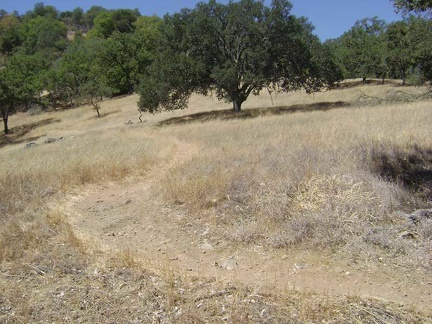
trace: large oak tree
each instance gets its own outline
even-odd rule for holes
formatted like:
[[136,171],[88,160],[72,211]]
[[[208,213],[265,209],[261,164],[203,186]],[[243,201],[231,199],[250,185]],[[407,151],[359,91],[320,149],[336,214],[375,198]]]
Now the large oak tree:
[[3,121],[5,134],[9,134],[8,121],[10,114],[20,109],[26,110],[30,108],[31,104],[38,103],[40,94],[43,89],[41,79],[41,75],[46,68],[46,62],[42,55],[33,55],[15,54],[7,59],[5,65],[0,68],[0,114]]
[[353,27],[342,35],[340,38],[334,41],[335,51],[336,56],[343,67],[345,78],[363,78],[365,81],[367,77],[384,77],[386,73],[385,57],[385,40],[384,36],[386,28],[386,23],[376,17],[372,18],[367,18],[357,21]]
[[430,0],[393,0],[395,7],[399,10],[403,10],[401,11],[405,12],[429,13],[430,14],[432,10],[432,1]]
[[165,109],[181,109],[186,107],[189,98],[192,93],[214,94],[218,99],[233,103],[233,111],[240,111],[242,104],[250,94],[257,94],[264,88],[280,91],[291,91],[304,88],[309,92],[317,91],[337,80],[340,74],[334,73],[337,69],[328,55],[329,51],[322,50],[319,40],[312,33],[312,26],[303,18],[298,18],[290,14],[292,4],[285,0],[273,0],[270,7],[265,6],[263,1],[251,0],[230,1],[227,5],[211,0],[207,3],[201,2],[192,10],[184,9],[179,13],[165,16],[162,26],[158,57],[149,68],[142,79],[139,91],[141,95],[139,105],[141,109],[152,112],[156,112]]

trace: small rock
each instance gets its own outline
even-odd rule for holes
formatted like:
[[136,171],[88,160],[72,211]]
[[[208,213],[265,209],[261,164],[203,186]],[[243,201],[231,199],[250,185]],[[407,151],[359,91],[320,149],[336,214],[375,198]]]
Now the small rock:
[[56,294],[55,296],[58,298],[64,297],[65,294],[64,291],[60,291],[62,292]]
[[25,148],[28,148],[26,149],[31,148],[39,145],[35,142],[30,142],[28,143],[27,143]]
[[231,257],[227,259],[222,261],[220,264],[216,264],[221,268],[227,270],[233,270],[237,268],[238,266],[238,264],[235,258]]
[[410,214],[407,214],[402,212],[398,212],[399,215],[407,218],[415,224],[417,224],[423,220],[428,219],[432,219],[432,209],[419,209]]
[[53,187],[49,187],[47,188],[46,188],[42,194],[42,197],[45,197],[53,195],[55,193],[55,189]]
[[59,137],[61,138],[48,138],[43,142],[46,144],[54,143],[55,142],[63,139],[63,137]]
[[400,236],[401,238],[406,239],[415,239],[415,234],[407,231],[405,231],[401,233]]
[[305,264],[299,264],[295,263],[294,265],[296,269],[306,269],[308,266]]
[[200,245],[200,247],[201,249],[206,250],[213,250],[213,246],[210,243],[206,242]]

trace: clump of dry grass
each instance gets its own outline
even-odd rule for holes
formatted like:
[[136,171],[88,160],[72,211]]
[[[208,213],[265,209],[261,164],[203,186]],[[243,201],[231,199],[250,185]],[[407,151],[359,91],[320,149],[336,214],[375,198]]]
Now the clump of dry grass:
[[154,323],[158,322],[173,323],[201,323],[222,321],[235,322],[268,322],[273,323],[286,322],[299,323],[324,321],[328,323],[355,322],[398,323],[404,322],[421,323],[426,319],[425,315],[412,309],[391,304],[365,300],[354,297],[342,297],[322,296],[311,293],[291,291],[278,293],[269,292],[264,288],[258,290],[235,283],[226,283],[211,279],[181,277],[170,269],[158,269],[154,271],[143,261],[138,259],[130,253],[115,253],[110,257],[104,252],[94,248],[84,249],[82,243],[66,234],[69,226],[61,220],[61,216],[54,210],[52,217],[57,220],[52,223],[52,230],[58,232],[30,251],[25,252],[22,257],[11,262],[3,261],[0,265],[0,321],[5,323],[26,322],[109,322],[135,323],[140,322]]
[[167,143],[162,147],[149,131],[144,137],[139,129],[118,129],[109,133],[97,132],[74,137],[67,137],[60,141],[49,144],[42,144],[28,149],[17,146],[2,149],[7,153],[0,157],[0,224],[0,262],[4,260],[18,260],[24,256],[27,250],[33,251],[60,234],[66,237],[67,244],[81,244],[69,227],[63,227],[60,232],[57,224],[63,224],[64,220],[59,216],[61,212],[54,212],[47,207],[48,202],[54,199],[60,199],[61,195],[76,190],[87,184],[98,184],[103,182],[137,178],[143,175],[157,163],[161,163],[171,155],[174,147],[173,143]]
[[427,146],[420,146],[416,143],[405,146],[395,145],[386,145],[386,143],[381,143],[374,148],[370,154],[372,168],[377,174],[390,181],[396,182],[412,191],[427,200],[432,198],[432,149]]
[[120,129],[110,134],[104,133],[96,133],[83,136],[65,138],[55,143],[41,145],[27,149],[18,149],[0,157],[0,162],[2,166],[0,170],[0,206],[1,214],[0,221],[17,212],[31,211],[38,207],[51,196],[57,193],[64,193],[85,184],[119,180],[130,177],[138,177],[144,174],[157,162],[159,163],[171,153],[174,144],[167,144],[161,149],[158,143],[151,137],[146,137],[136,130],[125,134]]
[[[183,204],[204,223],[213,223],[218,233],[232,240],[246,244],[264,244],[271,247],[305,246],[335,250],[346,249],[353,253],[357,246],[368,247],[367,258],[386,251],[404,258],[407,253],[414,253],[419,264],[426,269],[429,265],[427,240],[420,239],[420,250],[412,242],[400,240],[400,234],[404,229],[405,220],[395,214],[398,210],[413,211],[428,204],[423,198],[417,195],[408,187],[378,171],[376,153],[387,142],[387,151],[402,148],[425,163],[429,163],[429,156],[425,148],[432,147],[429,122],[430,110],[427,102],[395,106],[383,106],[365,109],[348,108],[325,112],[313,112],[243,121],[215,122],[208,124],[195,124],[175,128],[176,136],[193,138],[202,145],[201,154],[185,164],[179,166],[168,176],[161,189],[172,203]],[[382,231],[386,227],[387,236],[381,236],[386,243],[374,244],[370,233]],[[415,147],[422,148],[423,156]]]

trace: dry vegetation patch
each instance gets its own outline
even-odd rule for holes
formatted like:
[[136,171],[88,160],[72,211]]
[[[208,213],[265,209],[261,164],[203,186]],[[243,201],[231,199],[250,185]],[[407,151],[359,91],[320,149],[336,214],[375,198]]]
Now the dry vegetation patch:
[[29,142],[35,140],[39,138],[38,136],[31,137],[29,138],[24,136],[31,131],[39,127],[42,127],[52,123],[58,123],[59,120],[52,118],[48,118],[42,120],[14,127],[10,130],[10,134],[6,135],[3,132],[0,136],[0,148],[6,146],[6,145],[17,144],[25,142]]
[[[426,269],[430,266],[430,240],[426,237],[416,235],[416,241],[400,239],[401,233],[410,229],[405,219],[397,211],[411,212],[429,205],[426,196],[412,192],[413,184],[403,186],[406,177],[424,192],[430,192],[430,182],[426,176],[430,169],[427,151],[420,151],[414,147],[431,147],[428,103],[416,103],[404,106],[383,106],[367,109],[341,109],[336,111],[320,112],[237,121],[215,121],[211,123],[197,124],[169,129],[180,137],[193,138],[202,145],[202,153],[185,164],[179,166],[169,175],[161,188],[165,193],[165,197],[175,203],[185,206],[204,223],[214,223],[217,232],[228,239],[247,244],[264,244],[270,247],[285,248],[295,246],[312,247],[348,251],[351,256],[376,259],[383,253],[399,256],[409,265],[413,263]],[[391,178],[384,173],[390,169],[389,162],[377,163],[377,154],[383,146],[386,142],[386,151],[397,152],[401,146],[408,152],[406,157],[417,166]],[[397,157],[391,170],[403,167]],[[381,244],[371,237],[380,236]],[[425,228],[418,228],[415,232],[422,232]]]
[[[249,113],[258,117],[151,128],[168,117],[182,117],[185,111],[147,117],[143,124],[125,125],[136,113],[136,96],[102,103],[105,117],[96,119],[89,107],[48,114],[53,122],[42,124],[45,116],[24,116],[16,124],[29,131],[11,145],[0,148],[0,322],[159,322],[192,323],[215,322],[319,322],[424,323],[432,319],[414,308],[355,297],[326,296],[289,290],[270,293],[265,289],[234,282],[189,276],[159,267],[153,262],[138,259],[132,252],[107,250],[77,237],[61,209],[51,208],[66,194],[111,181],[135,181],[165,163],[171,168],[157,185],[159,189],[153,197],[184,211],[183,224],[193,224],[193,230],[211,227],[209,240],[223,238],[231,245],[264,246],[270,251],[284,249],[331,250],[351,261],[370,262],[387,255],[396,266],[428,273],[431,260],[431,219],[424,217],[415,222],[407,216],[418,208],[430,208],[430,179],[431,157],[430,108],[428,102],[358,109],[354,107],[294,114],[262,116],[259,110]],[[358,95],[347,88],[310,97],[297,93],[273,98],[274,106],[302,105],[341,101],[352,103]],[[192,158],[182,163],[170,163],[178,140],[199,147]],[[193,96],[190,111],[199,113],[205,106],[223,110],[225,105]],[[268,95],[250,99],[245,108],[271,106]],[[40,142],[47,136],[64,137],[61,141],[44,144]],[[39,145],[25,149],[22,140],[37,139]]]
[[68,137],[54,143],[40,145],[26,149],[21,148],[10,154],[0,156],[0,162],[2,166],[0,170],[0,209],[2,213],[1,221],[17,212],[33,211],[40,206],[51,196],[57,193],[64,193],[85,184],[119,180],[134,176],[138,177],[144,174],[153,165],[166,157],[172,147],[168,145],[163,149],[155,149],[159,145],[153,138],[143,136],[137,131],[128,133],[128,139],[122,137],[122,130],[110,134],[97,132],[84,136]]
[[55,211],[50,222],[51,235],[13,261],[3,261],[0,266],[0,321],[6,323],[34,322],[43,323],[61,322],[65,323],[108,322],[137,323],[203,323],[224,321],[236,323],[253,322],[277,323],[284,322],[296,323],[315,322],[337,323],[346,322],[404,323],[423,323],[427,318],[422,314],[413,309],[374,300],[361,299],[357,297],[342,297],[322,296],[311,293],[292,291],[277,293],[245,286],[236,282],[227,283],[213,279],[205,279],[197,277],[187,277],[173,272],[169,269],[155,268],[144,260],[137,259],[128,252],[104,251],[93,246],[89,246],[72,235],[68,226]]

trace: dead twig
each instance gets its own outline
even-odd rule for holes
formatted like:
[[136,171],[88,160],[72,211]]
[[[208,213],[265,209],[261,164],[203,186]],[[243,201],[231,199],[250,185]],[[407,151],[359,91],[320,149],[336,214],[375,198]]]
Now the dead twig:
[[139,118],[140,122],[144,122],[142,120],[142,113],[141,109],[138,108],[138,110],[140,114]]
[[224,290],[217,292],[211,294],[206,296],[200,296],[196,298],[195,298],[194,302],[197,302],[209,299],[220,297],[226,295],[230,295],[232,294],[232,290],[228,289],[229,290]]
[[42,276],[43,275],[47,275],[45,274],[47,273],[42,270],[30,264],[28,264],[29,267],[35,271],[35,273]]

